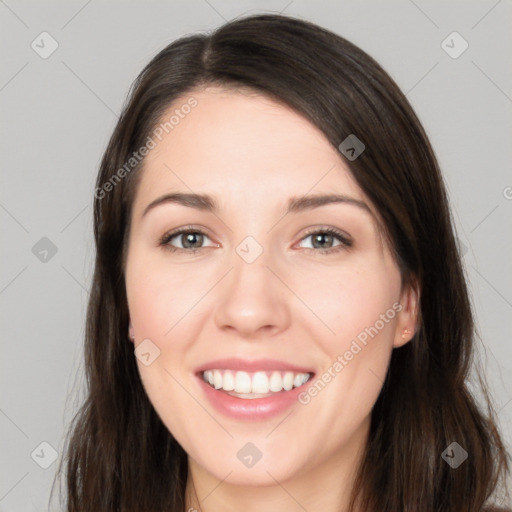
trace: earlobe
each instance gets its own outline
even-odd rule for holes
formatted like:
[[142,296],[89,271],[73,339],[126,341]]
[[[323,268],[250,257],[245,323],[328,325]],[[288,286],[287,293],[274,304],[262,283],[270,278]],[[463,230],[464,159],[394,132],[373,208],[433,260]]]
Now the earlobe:
[[410,341],[415,336],[418,324],[419,302],[419,288],[415,282],[407,286],[402,293],[400,303],[403,306],[399,313],[395,331],[395,337],[393,345],[394,348],[401,347]]
[[134,339],[134,330],[130,320],[129,326],[128,333],[129,340],[130,339],[133,343]]
[[404,341],[408,339],[408,337],[411,332],[411,330],[407,328],[405,328],[401,336],[401,337]]

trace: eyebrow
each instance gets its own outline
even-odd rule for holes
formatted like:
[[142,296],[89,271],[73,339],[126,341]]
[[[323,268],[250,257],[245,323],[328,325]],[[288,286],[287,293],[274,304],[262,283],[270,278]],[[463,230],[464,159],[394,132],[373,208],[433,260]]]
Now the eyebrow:
[[[286,210],[286,214],[291,213],[296,213],[320,207],[325,205],[338,203],[347,204],[361,208],[371,214],[372,213],[368,205],[363,201],[347,196],[339,194],[330,194],[326,195],[309,195],[289,198]],[[150,203],[145,209],[141,217],[143,217],[151,210],[161,205],[170,203],[177,204],[203,211],[215,213],[219,213],[219,207],[217,202],[213,196],[203,194],[175,192],[163,195]]]

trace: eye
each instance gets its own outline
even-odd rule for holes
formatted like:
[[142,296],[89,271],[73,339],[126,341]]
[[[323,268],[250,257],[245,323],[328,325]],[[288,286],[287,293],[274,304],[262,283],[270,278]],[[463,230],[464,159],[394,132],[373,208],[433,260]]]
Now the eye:
[[[210,239],[202,230],[187,226],[165,234],[159,241],[159,245],[172,252],[182,252],[195,253],[201,249],[206,248],[202,245],[205,239]],[[301,240],[301,242],[309,238],[312,238],[312,247],[304,247],[308,250],[312,250],[313,252],[328,253],[336,252],[352,246],[352,242],[348,235],[333,228],[323,228],[308,232]],[[175,239],[182,245],[177,247],[172,242]],[[334,245],[335,240],[338,240],[338,244]],[[211,244],[210,247],[215,246],[215,244]]]
[[[312,240],[312,247],[306,247],[306,249],[322,253],[330,253],[339,251],[352,246],[352,241],[346,234],[333,228],[321,228],[314,231],[310,231],[301,241],[311,238]],[[339,240],[339,244],[333,245],[335,240]]]
[[[172,252],[178,251],[194,253],[203,248],[202,245],[205,238],[208,238],[206,234],[200,230],[192,227],[184,227],[169,233],[167,233],[160,239],[159,244]],[[176,239],[182,245],[177,247],[170,242]],[[212,246],[216,246],[213,243]]]

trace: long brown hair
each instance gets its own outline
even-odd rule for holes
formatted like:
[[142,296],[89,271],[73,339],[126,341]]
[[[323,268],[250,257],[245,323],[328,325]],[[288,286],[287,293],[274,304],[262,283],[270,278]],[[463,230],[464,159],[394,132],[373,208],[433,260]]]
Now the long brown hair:
[[[128,314],[123,265],[132,203],[144,159],[127,168],[125,164],[144,145],[168,108],[178,98],[211,84],[229,88],[248,87],[290,106],[319,128],[335,148],[352,133],[365,143],[365,150],[356,160],[346,162],[358,184],[380,212],[389,241],[405,283],[416,282],[420,292],[420,325],[413,340],[393,352],[385,383],[372,412],[370,440],[358,472],[351,503],[367,510],[386,512],[480,512],[499,485],[509,474],[509,458],[495,423],[495,415],[483,380],[485,412],[468,389],[475,335],[472,312],[444,186],[436,158],[418,118],[402,92],[384,70],[368,54],[341,37],[311,23],[282,15],[257,15],[231,21],[210,34],[191,35],[175,41],[155,56],[137,78],[100,164],[94,203],[95,268],[87,316],[85,343],[86,399],[70,427],[65,459],[66,469],[66,509],[71,512],[184,510],[188,456],[159,419],[141,384],[131,343],[127,340]],[[446,463],[440,454],[455,441],[470,455],[456,470]]]

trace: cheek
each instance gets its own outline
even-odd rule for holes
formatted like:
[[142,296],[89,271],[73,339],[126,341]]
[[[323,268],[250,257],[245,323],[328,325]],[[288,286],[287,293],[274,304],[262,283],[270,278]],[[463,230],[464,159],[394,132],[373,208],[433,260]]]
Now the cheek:
[[[315,342],[323,354],[322,373],[316,378],[322,381],[311,393],[322,392],[323,398],[316,402],[315,408],[326,402],[341,403],[354,413],[352,428],[370,411],[379,393],[386,375],[393,344],[398,313],[401,308],[399,303],[401,278],[397,267],[376,256],[336,269],[331,268],[313,278],[303,281],[300,290],[304,301],[316,315],[305,315],[303,322],[313,334]],[[325,415],[324,421],[328,424],[333,421],[340,422],[347,428],[347,417],[334,419],[320,410],[316,410],[314,414]],[[314,397],[306,395],[305,402]]]
[[[193,311],[187,313],[200,296],[197,281],[187,280],[183,273],[168,265],[164,265],[156,258],[152,258],[142,252],[133,251],[127,263],[126,276],[126,285],[130,317],[135,333],[136,345],[147,339],[156,345],[160,351],[158,357],[148,366],[137,360],[139,374],[146,393],[153,406],[170,431],[178,435],[183,442],[190,435],[197,435],[193,427],[182,420],[190,410],[190,397],[181,384],[183,379],[179,372],[179,367],[185,355],[187,347],[187,338],[179,335]],[[168,406],[172,401],[172,409]]]
[[192,276],[175,266],[163,265],[161,260],[153,258],[138,258],[134,254],[133,265],[127,266],[126,281],[128,303],[130,315],[137,339],[146,338],[154,338],[158,340],[163,340],[173,328],[187,313],[207,290],[206,281],[196,274]]
[[[399,299],[400,277],[398,269],[376,258],[372,258],[367,261],[358,261],[351,265],[321,269],[309,278],[302,277],[297,283],[297,294],[308,306],[313,314],[305,316],[313,321],[317,315],[316,323],[320,319],[324,325],[324,334],[321,338],[333,348],[341,349],[349,341],[373,326],[383,333],[391,334],[397,309],[392,306]],[[332,333],[330,337],[326,328]]]
[[322,321],[324,326],[312,314],[303,320],[315,337],[315,342],[323,355],[322,369],[306,391],[301,395],[300,400],[316,420],[321,434],[327,437],[332,430],[343,433],[334,443],[347,441],[347,436],[353,435],[370,413],[382,388],[391,355],[399,304],[400,276],[398,270],[384,266],[377,261],[370,265],[334,272],[324,275],[323,286],[318,286],[318,275],[315,288],[312,282],[304,283],[302,290],[304,300]]
[[136,341],[145,338],[157,338],[161,336],[164,325],[163,321],[165,317],[165,313],[164,306],[169,298],[164,295],[159,291],[155,290],[154,283],[154,275],[146,274],[140,269],[134,268],[127,275],[127,295],[130,317],[135,333]]

